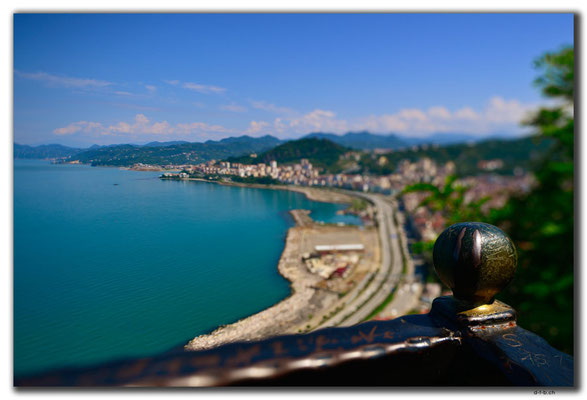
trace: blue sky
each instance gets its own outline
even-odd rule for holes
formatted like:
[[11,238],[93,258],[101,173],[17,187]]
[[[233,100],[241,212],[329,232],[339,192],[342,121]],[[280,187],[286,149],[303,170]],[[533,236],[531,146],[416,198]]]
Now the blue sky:
[[518,122],[544,100],[532,83],[536,75],[532,61],[542,53],[573,44],[573,15],[569,14],[211,14],[14,14],[14,141],[29,144],[58,143],[74,146],[176,140],[202,141],[246,134],[254,137],[269,134],[282,138],[295,138],[314,131],[341,133],[366,129],[376,133],[397,133],[408,136],[424,136],[438,132],[463,132],[482,136],[496,133],[523,134]]

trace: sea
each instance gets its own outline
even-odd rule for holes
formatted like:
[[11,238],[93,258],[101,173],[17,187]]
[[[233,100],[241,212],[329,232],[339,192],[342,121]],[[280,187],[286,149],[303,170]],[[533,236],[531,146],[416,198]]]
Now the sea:
[[290,295],[289,283],[276,270],[284,245],[287,231],[294,223],[288,212],[292,209],[310,209],[312,218],[327,223],[361,224],[360,219],[349,215],[336,215],[345,205],[309,201],[303,194],[288,191],[226,186],[205,182],[159,180],[160,172],[144,172],[83,165],[52,164],[48,161],[16,159],[14,163],[14,248],[13,284],[14,376],[22,376],[62,367],[78,367],[125,358],[151,356],[184,345],[192,338],[261,311]]

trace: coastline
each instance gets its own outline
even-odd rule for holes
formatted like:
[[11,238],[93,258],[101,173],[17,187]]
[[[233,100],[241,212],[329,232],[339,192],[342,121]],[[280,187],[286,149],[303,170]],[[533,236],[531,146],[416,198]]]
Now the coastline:
[[[285,185],[270,185],[250,183],[232,182],[209,180],[201,178],[184,178],[180,181],[195,181],[219,184],[225,186],[231,186],[253,188],[261,189],[282,190],[292,191],[304,194],[309,200],[321,202],[341,204],[351,204],[353,198],[361,198],[357,195],[351,195],[339,192],[335,189],[327,188],[319,188],[303,186]],[[123,170],[141,172],[176,172],[179,170],[172,170],[161,168],[138,168],[119,166],[100,165],[95,167],[117,168]],[[91,166],[91,164],[79,163],[64,163],[67,164],[87,165]],[[45,160],[51,161],[50,158]]]
[[[353,226],[323,226],[310,222],[306,210],[291,210],[292,216],[298,224],[288,230],[283,252],[278,263],[278,272],[290,282],[291,295],[268,308],[230,324],[221,326],[210,333],[198,336],[187,343],[184,348],[189,351],[202,350],[233,342],[258,340],[281,334],[305,333],[317,328],[343,308],[347,300],[356,291],[349,289],[348,284],[351,279],[354,283],[354,288],[359,289],[368,282],[371,272],[378,267],[378,245],[374,244],[377,232],[374,228],[369,229]],[[366,256],[354,268],[350,278],[340,279],[339,284],[344,287],[344,292],[325,287],[324,278],[309,271],[301,259],[301,254],[314,244],[316,240],[328,241],[337,236],[343,242],[351,237],[360,238],[363,243],[369,243],[366,253],[373,253],[372,257]]]
[[289,275],[285,266],[287,260],[291,255],[293,245],[297,238],[290,227],[286,237],[284,250],[278,263],[278,271],[290,284],[291,293],[284,299],[266,309],[230,324],[221,326],[210,333],[198,336],[186,344],[184,348],[189,351],[202,350],[237,341],[248,341],[260,339],[282,333],[292,325],[292,321],[298,319],[300,311],[309,304],[315,290],[304,285],[296,277]]
[[[303,229],[311,229],[315,222],[306,214],[304,219],[299,217],[305,213],[294,214],[302,210],[291,210],[292,216],[296,224],[287,230],[284,246],[277,266],[279,274],[289,282],[290,292],[286,297],[269,307],[229,324],[219,326],[210,333],[198,336],[191,340],[183,347],[187,350],[202,350],[237,341],[248,341],[260,339],[280,334],[306,332],[318,327],[321,317],[328,315],[341,304],[339,294],[316,287],[323,279],[309,272],[300,260],[300,247],[304,234]],[[309,200],[328,203],[349,204],[358,196],[342,193],[334,189],[286,185],[267,185],[251,183],[226,182],[194,178],[183,179],[223,185],[270,190],[286,190],[303,194]],[[358,227],[316,227],[315,229],[346,230],[344,229],[358,230]],[[120,168],[118,169],[142,172],[138,169]]]
[[[296,225],[288,229],[283,250],[278,263],[278,271],[290,284],[291,294],[284,299],[266,309],[230,324],[221,326],[209,333],[198,336],[188,342],[184,347],[188,351],[204,350],[224,344],[240,341],[248,341],[257,340],[280,334],[305,332],[322,317],[326,316],[341,303],[339,294],[316,288],[322,278],[309,272],[304,267],[300,268],[300,248],[304,234],[304,229],[308,229],[308,223],[301,222],[310,218],[305,210],[290,210]],[[231,183],[226,183],[194,178],[189,178],[193,180],[235,186],[268,189],[290,190],[304,194],[309,199],[315,201],[349,204],[354,196],[323,189],[304,187]],[[356,231],[357,227],[345,227]]]
[[208,180],[201,178],[184,178],[179,181],[194,181],[212,183],[225,186],[230,186],[262,189],[279,190],[283,190],[296,192],[304,194],[309,200],[321,202],[341,204],[351,204],[353,199],[360,197],[338,192],[335,190],[327,188],[318,188],[305,186],[283,185],[270,185],[250,183],[230,182],[212,180]]

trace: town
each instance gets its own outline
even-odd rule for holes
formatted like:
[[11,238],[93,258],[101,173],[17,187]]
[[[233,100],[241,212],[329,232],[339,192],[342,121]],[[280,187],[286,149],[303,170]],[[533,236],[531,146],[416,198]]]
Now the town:
[[[323,173],[319,168],[315,168],[308,159],[301,159],[299,163],[280,165],[275,160],[269,163],[245,164],[213,160],[195,165],[166,165],[164,170],[180,172],[164,172],[160,179],[192,179],[238,183],[283,184],[289,185],[344,189],[354,191],[376,193],[386,195],[402,195],[403,204],[410,215],[411,222],[419,237],[425,240],[432,240],[441,232],[446,222],[440,212],[419,206],[427,193],[423,192],[402,193],[407,186],[419,183],[428,183],[440,188],[445,184],[447,177],[455,174],[455,163],[451,161],[441,165],[428,158],[423,158],[417,161],[402,160],[393,174],[380,176],[345,173],[333,174]],[[488,197],[488,201],[483,206],[483,210],[501,207],[513,193],[527,193],[532,187],[534,180],[531,174],[517,169],[512,176],[500,175],[491,172],[503,163],[500,159],[480,160],[477,166],[487,173],[458,179],[455,183],[467,187],[465,198],[466,203]],[[140,164],[135,164],[132,169],[159,169],[162,167]],[[385,158],[380,156],[378,163],[385,163]],[[356,156],[351,152],[344,157]],[[257,154],[250,154],[251,158],[255,158]]]

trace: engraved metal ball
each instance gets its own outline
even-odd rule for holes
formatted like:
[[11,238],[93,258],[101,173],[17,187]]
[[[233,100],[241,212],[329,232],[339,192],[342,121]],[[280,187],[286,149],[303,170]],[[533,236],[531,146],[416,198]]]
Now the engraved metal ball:
[[453,290],[453,295],[458,299],[477,304],[490,304],[495,296],[514,278],[517,264],[517,254],[514,243],[501,229],[489,224],[477,222],[456,223],[441,233],[434,245],[433,258],[435,269],[440,279]]

